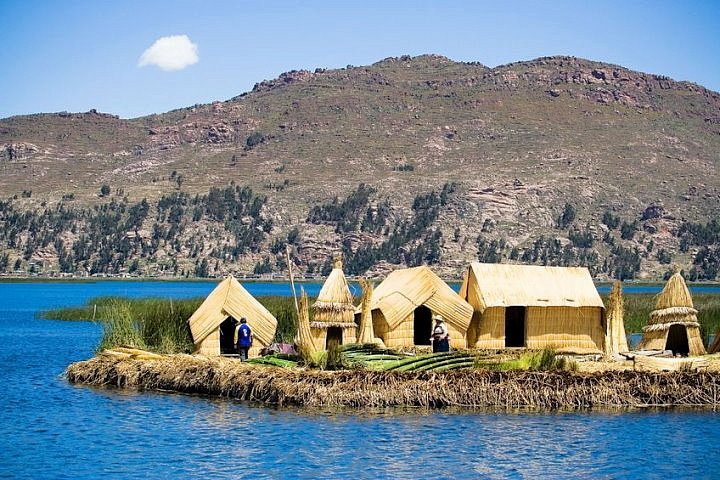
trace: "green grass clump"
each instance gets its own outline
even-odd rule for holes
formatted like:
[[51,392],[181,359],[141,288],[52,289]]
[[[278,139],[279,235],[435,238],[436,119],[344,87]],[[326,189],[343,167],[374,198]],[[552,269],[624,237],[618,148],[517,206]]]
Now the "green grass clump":
[[[121,346],[127,346],[144,349],[160,353],[189,353],[194,349],[187,321],[204,299],[200,298],[175,300],[155,298],[132,298],[105,296],[90,299],[84,306],[53,309],[38,313],[38,318],[71,321],[96,321],[103,325],[103,336],[98,347],[99,350]],[[279,320],[274,341],[292,343],[297,329],[297,315],[292,297],[267,296],[256,298]]]
[[577,363],[562,356],[558,356],[552,348],[546,348],[542,350],[526,352],[517,358],[501,362],[497,362],[492,360],[481,359],[476,362],[477,368],[484,368],[489,370],[506,371],[515,370],[538,371],[577,371]]

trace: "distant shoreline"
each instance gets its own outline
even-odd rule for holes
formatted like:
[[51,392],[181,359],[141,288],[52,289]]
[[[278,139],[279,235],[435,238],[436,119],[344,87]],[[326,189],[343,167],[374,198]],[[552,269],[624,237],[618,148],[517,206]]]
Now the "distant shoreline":
[[[98,277],[89,277],[71,276],[63,277],[35,275],[33,276],[0,276],[0,283],[89,283],[112,282],[179,282],[212,283],[220,281],[223,277],[113,277],[108,276]],[[248,278],[236,277],[240,282],[282,284],[289,283],[289,278],[262,278],[256,277]],[[631,280],[622,282],[624,286],[641,287],[661,286],[665,283],[661,280],[652,280],[646,281]],[[688,286],[707,287],[720,287],[720,281],[701,281],[699,282],[687,282]],[[304,284],[321,283],[325,281],[323,277],[302,278],[295,278],[296,282]],[[594,281],[596,286],[600,287],[612,285],[612,281]],[[449,284],[461,284],[464,279],[447,279],[442,279]],[[360,277],[346,276],[350,281],[357,282]]]

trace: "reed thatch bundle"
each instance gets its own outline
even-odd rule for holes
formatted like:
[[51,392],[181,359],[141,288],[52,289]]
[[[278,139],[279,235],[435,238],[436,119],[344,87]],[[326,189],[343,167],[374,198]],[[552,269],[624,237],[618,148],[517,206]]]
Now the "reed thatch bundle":
[[360,281],[363,293],[361,304],[361,312],[357,343],[365,344],[374,342],[375,338],[373,328],[372,319],[371,304],[373,289],[372,283],[363,278]]
[[320,350],[320,349],[315,343],[311,330],[309,318],[309,302],[306,292],[302,289],[298,307],[298,324],[295,342],[298,351],[303,358],[308,358],[308,356]]
[[702,355],[706,353],[699,330],[700,325],[697,319],[697,311],[694,307],[692,297],[680,271],[676,268],[675,272],[669,279],[663,289],[658,295],[656,301],[656,309],[651,312],[649,322],[643,329],[643,338],[640,344],[640,349],[665,350],[668,346],[668,336],[672,326],[684,327],[687,336],[688,350],[688,355]]
[[720,331],[718,331],[715,336],[714,340],[707,352],[711,354],[720,353]]
[[627,352],[629,349],[624,324],[624,304],[622,296],[621,281],[615,281],[613,285],[609,300],[606,316],[607,323],[606,327],[605,352],[606,355],[615,356],[622,352]]
[[549,372],[470,370],[440,373],[424,372],[323,371],[256,366],[219,357],[212,358],[186,355],[172,355],[161,359],[143,360],[113,356],[99,357],[70,365],[65,373],[70,382],[96,385],[214,395],[279,406],[290,405],[315,407],[334,406],[362,408],[406,407],[410,406],[428,408],[445,407],[494,408],[584,409],[593,407],[720,406],[720,374],[709,372],[648,373],[644,372],[606,372],[591,374],[568,372]]

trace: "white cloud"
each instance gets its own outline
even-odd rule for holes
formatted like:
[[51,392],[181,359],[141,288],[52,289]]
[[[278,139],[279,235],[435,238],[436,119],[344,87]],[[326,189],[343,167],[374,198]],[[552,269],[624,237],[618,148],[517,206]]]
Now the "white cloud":
[[187,35],[175,35],[162,37],[155,41],[141,56],[138,63],[139,67],[154,65],[165,71],[175,71],[183,69],[198,62],[199,60],[197,45],[193,43]]

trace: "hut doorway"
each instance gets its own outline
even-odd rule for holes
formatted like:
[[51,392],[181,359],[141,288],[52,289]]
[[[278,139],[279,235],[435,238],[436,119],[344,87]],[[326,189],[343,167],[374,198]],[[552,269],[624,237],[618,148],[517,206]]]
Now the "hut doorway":
[[505,347],[525,347],[525,327],[526,307],[520,306],[514,306],[505,308]]
[[689,353],[689,344],[686,326],[675,324],[670,326],[667,337],[665,350],[671,350],[674,355],[678,355],[687,356]]
[[414,345],[431,345],[430,338],[432,334],[432,312],[428,307],[421,305],[414,310],[414,324],[413,322]]
[[333,347],[336,347],[342,344],[343,332],[341,327],[328,327],[326,335],[326,349],[329,350]]
[[220,336],[220,354],[236,354],[237,352],[234,345],[235,327],[237,325],[237,321],[231,316],[223,321],[219,326]]

